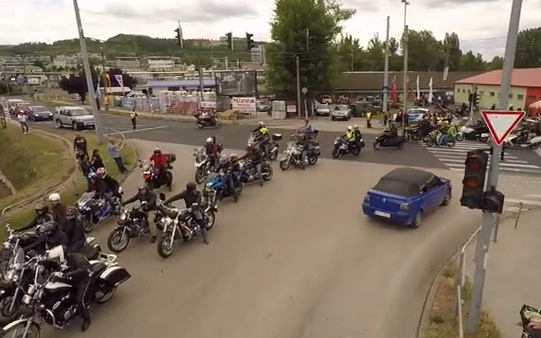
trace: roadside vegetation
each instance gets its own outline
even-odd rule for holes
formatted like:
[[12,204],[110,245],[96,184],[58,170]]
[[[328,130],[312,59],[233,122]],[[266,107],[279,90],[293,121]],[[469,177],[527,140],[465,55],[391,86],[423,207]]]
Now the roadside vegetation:
[[[447,265],[438,278],[436,293],[429,316],[429,320],[428,327],[425,328],[425,338],[458,338],[458,323],[455,316],[456,310],[456,286],[459,270],[454,262]],[[479,333],[474,335],[466,335],[467,338],[501,338],[501,334],[495,324],[487,313],[483,311],[482,313]],[[464,302],[462,309],[464,317],[464,323],[466,323],[470,304],[472,285],[469,281],[467,281],[462,294]]]
[[[65,179],[66,183],[57,191],[61,194],[63,203],[67,205],[73,205],[79,197],[87,188],[86,180],[79,172],[77,168],[78,174],[74,180]],[[9,223],[12,228],[16,228],[26,224],[31,220],[34,215],[34,208],[36,201],[24,207],[9,213],[2,222],[2,225]],[[109,159],[109,157],[106,144],[99,146],[97,144],[95,135],[88,133],[83,134],[87,139],[90,151],[95,148],[99,148],[102,157],[106,163],[106,168],[109,174],[118,179],[121,177],[114,161]],[[137,155],[134,149],[126,145],[121,151],[126,167],[130,169],[136,165]],[[65,138],[69,141],[75,136],[73,132],[59,130],[54,133]],[[43,186],[40,192],[44,194],[43,198],[47,199],[48,193],[47,188],[54,184]],[[5,236],[5,229],[2,227],[0,234]]]

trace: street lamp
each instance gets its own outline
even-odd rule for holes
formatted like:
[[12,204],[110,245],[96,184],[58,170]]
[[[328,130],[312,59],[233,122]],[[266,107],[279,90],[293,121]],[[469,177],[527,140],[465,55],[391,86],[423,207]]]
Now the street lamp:
[[88,91],[88,95],[91,105],[92,109],[92,113],[94,117],[95,128],[97,137],[98,144],[104,144],[104,137],[102,132],[101,125],[100,113],[97,104],[97,99],[93,82],[91,68],[82,25],[79,8],[77,0],[73,0],[74,11],[79,35],[80,45],[83,61],[84,69],[87,85]]
[[407,18],[407,7],[410,3],[406,0],[400,0],[404,5],[404,19],[403,42],[403,59],[404,63],[403,68],[403,103],[402,126],[405,134],[407,106],[408,90],[408,74],[407,76],[408,70],[408,44],[407,37],[408,33]]

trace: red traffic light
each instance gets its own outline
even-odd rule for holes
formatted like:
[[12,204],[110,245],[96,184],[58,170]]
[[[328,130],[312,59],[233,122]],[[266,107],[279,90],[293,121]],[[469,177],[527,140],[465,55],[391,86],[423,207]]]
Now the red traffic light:
[[470,188],[474,189],[479,187],[481,182],[476,178],[472,177],[468,177],[470,178],[466,178],[463,180],[463,184]]
[[480,171],[485,169],[486,168],[486,164],[481,159],[477,158],[468,158],[466,161],[465,165],[469,168],[474,171]]

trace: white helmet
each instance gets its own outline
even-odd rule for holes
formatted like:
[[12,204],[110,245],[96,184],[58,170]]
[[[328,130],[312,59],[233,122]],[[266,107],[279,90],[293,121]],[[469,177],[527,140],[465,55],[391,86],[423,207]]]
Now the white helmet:
[[354,127],[354,129],[359,129],[359,125],[357,124],[355,124]]
[[51,249],[48,253],[48,260],[57,261],[61,264],[63,264],[65,262],[66,258],[65,259],[65,254],[63,246],[59,245]]
[[347,129],[349,131],[351,131],[353,129],[352,126],[348,126]]
[[210,137],[206,139],[206,143],[209,144],[213,143],[213,141],[212,137]]
[[51,193],[48,198],[49,202],[53,204],[57,204],[61,202],[61,198],[60,194],[56,193]]
[[265,125],[266,124],[262,121],[261,120],[258,124],[259,126],[264,127]]

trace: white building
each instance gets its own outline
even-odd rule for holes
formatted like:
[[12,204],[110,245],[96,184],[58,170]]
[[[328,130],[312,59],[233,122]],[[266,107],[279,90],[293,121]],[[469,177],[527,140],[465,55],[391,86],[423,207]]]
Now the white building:
[[136,70],[141,69],[141,62],[139,58],[137,57],[117,57],[115,61],[115,64],[116,68],[119,68],[127,71],[132,70]]
[[147,60],[147,70],[150,71],[162,72],[173,71],[175,64],[173,59],[169,57],[148,57]]

